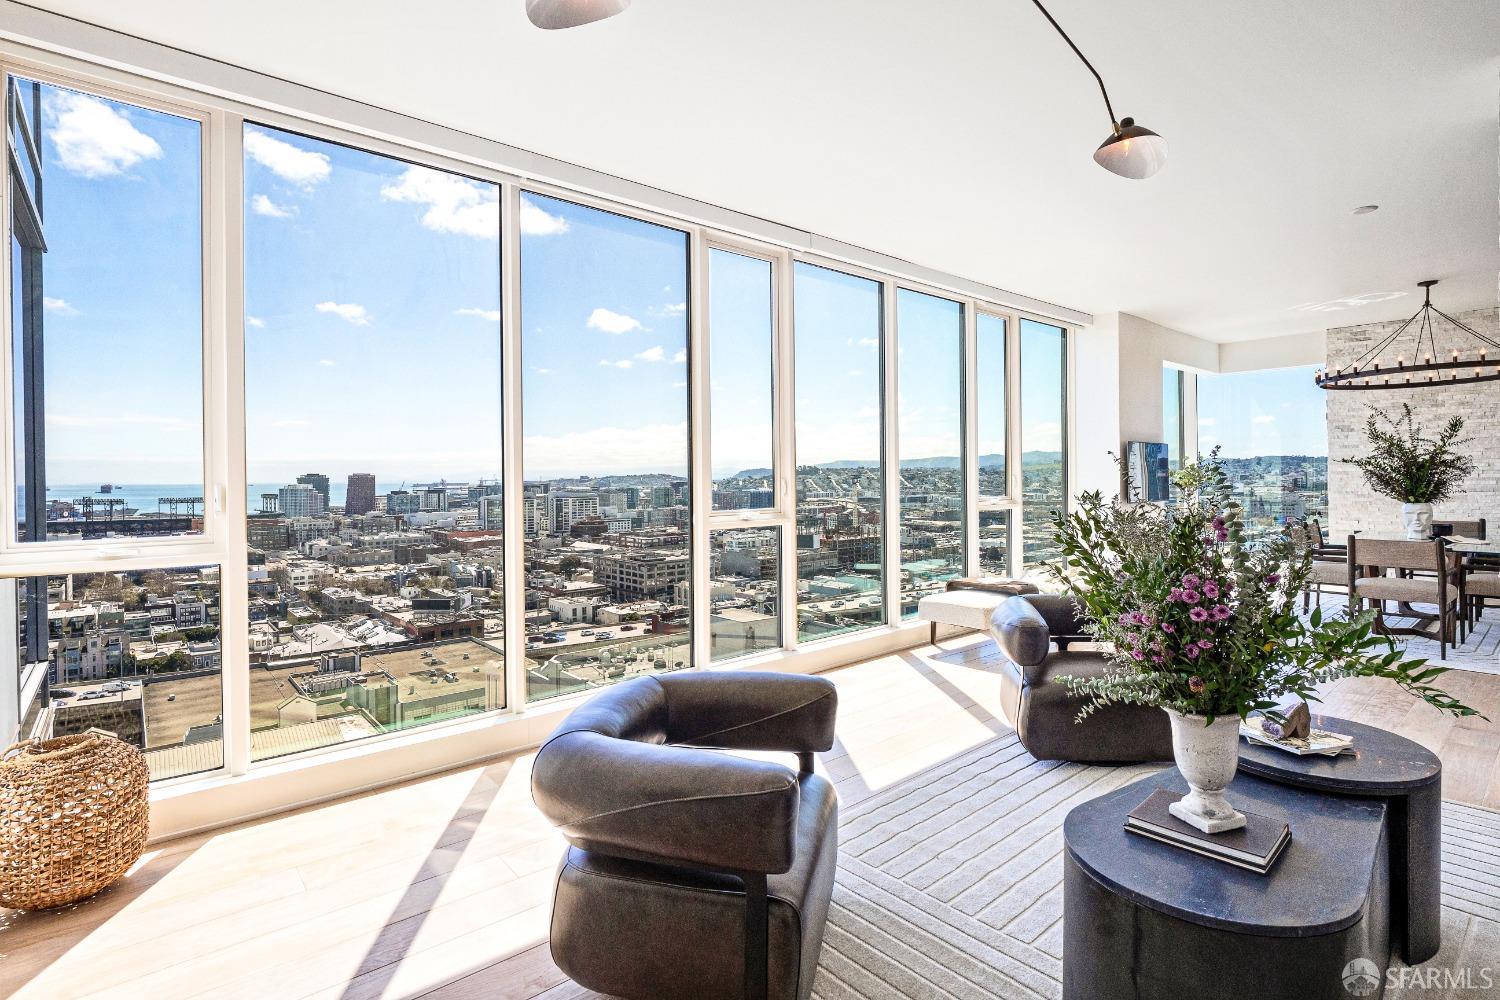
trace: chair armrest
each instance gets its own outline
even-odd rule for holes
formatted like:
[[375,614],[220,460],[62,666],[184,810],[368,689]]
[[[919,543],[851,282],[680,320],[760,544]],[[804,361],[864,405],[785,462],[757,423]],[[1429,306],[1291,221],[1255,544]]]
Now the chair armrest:
[[1029,668],[1040,666],[1046,660],[1051,648],[1052,635],[1047,620],[1028,598],[1017,596],[1002,602],[991,615],[991,631],[1004,655],[1021,668],[1027,680],[1031,680]]
[[832,682],[823,677],[764,672],[671,673],[657,678],[665,693],[667,711],[666,742],[679,745],[733,749],[784,751],[800,753],[827,751],[833,747],[838,695]]
[[783,765],[703,750],[618,739],[588,730],[566,730],[551,738],[538,752],[532,770],[532,793],[538,807],[575,847],[608,855],[657,863],[776,874],[789,870],[793,861],[795,826],[800,794],[797,777]]

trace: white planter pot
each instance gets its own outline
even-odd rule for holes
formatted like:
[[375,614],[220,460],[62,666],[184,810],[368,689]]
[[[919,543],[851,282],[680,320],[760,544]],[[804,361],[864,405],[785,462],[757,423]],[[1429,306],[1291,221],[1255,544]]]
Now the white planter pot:
[[1173,815],[1206,833],[1219,833],[1244,827],[1247,819],[1229,803],[1224,792],[1237,772],[1240,721],[1237,715],[1219,716],[1209,725],[1204,716],[1183,714],[1164,708],[1170,718],[1175,761],[1179,771],[1190,786],[1190,793],[1168,807]]
[[1405,532],[1406,538],[1412,540],[1427,540],[1431,538],[1431,527],[1433,516],[1433,508],[1431,504],[1424,503],[1420,504],[1407,503],[1402,505],[1401,511],[1402,521]]

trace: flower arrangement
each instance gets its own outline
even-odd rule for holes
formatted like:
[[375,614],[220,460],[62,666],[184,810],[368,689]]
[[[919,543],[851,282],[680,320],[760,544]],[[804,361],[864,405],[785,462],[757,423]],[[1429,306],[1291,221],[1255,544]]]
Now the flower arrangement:
[[1290,697],[1316,701],[1318,684],[1348,676],[1385,677],[1438,709],[1463,717],[1475,712],[1432,684],[1447,668],[1429,666],[1423,659],[1407,659],[1389,638],[1374,632],[1373,612],[1349,617],[1324,616],[1318,608],[1305,618],[1296,612],[1295,598],[1304,588],[1311,569],[1311,547],[1298,529],[1253,546],[1243,536],[1239,509],[1215,450],[1207,460],[1189,465],[1173,477],[1180,494],[1174,507],[1104,500],[1098,492],[1081,495],[1075,513],[1052,516],[1061,558],[1046,569],[1070,588],[1095,639],[1111,647],[1114,666],[1100,677],[1062,679],[1073,693],[1089,698],[1080,715],[1114,702],[1154,706],[1212,721],[1216,718],[1269,710]]

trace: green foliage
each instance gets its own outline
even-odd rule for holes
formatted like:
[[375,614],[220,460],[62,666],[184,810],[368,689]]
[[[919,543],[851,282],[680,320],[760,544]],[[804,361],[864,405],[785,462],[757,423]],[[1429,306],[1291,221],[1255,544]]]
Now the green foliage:
[[1456,450],[1473,439],[1460,437],[1466,421],[1460,416],[1451,417],[1436,438],[1428,438],[1416,423],[1411,405],[1403,403],[1401,416],[1393,418],[1371,406],[1365,429],[1371,450],[1365,455],[1339,461],[1358,467],[1371,491],[1402,503],[1433,504],[1450,499],[1475,468],[1474,459]]
[[1073,514],[1055,513],[1052,518],[1061,558],[1046,569],[1069,587],[1094,638],[1108,647],[1114,662],[1105,674],[1094,678],[1062,677],[1072,691],[1089,699],[1082,716],[1110,703],[1142,704],[1213,718],[1267,709],[1289,695],[1315,701],[1317,685],[1346,676],[1387,677],[1416,697],[1457,716],[1477,714],[1432,684],[1447,668],[1428,666],[1423,659],[1405,659],[1390,639],[1373,631],[1373,612],[1351,617],[1325,617],[1318,609],[1305,619],[1296,612],[1296,600],[1311,573],[1311,542],[1299,528],[1252,547],[1243,537],[1240,511],[1215,450],[1207,460],[1188,465],[1173,478],[1180,492],[1174,507],[1104,500],[1098,491],[1082,495]]

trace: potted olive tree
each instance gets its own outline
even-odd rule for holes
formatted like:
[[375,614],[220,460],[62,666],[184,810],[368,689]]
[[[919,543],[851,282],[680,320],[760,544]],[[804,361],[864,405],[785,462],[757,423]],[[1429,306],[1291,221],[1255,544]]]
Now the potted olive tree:
[[1450,499],[1476,467],[1473,459],[1457,450],[1471,441],[1460,437],[1466,421],[1460,416],[1451,416],[1435,439],[1427,437],[1416,423],[1411,405],[1403,404],[1400,416],[1392,417],[1372,407],[1364,429],[1371,449],[1366,455],[1340,460],[1358,468],[1371,491],[1402,504],[1402,522],[1408,539],[1425,539],[1431,537],[1433,505]]

